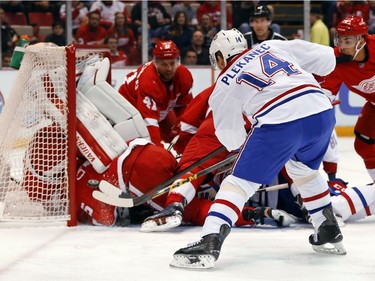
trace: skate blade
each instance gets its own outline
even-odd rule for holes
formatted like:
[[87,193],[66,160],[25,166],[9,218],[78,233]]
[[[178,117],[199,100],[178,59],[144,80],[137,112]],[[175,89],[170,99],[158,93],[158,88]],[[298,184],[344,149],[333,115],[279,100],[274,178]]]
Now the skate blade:
[[321,245],[312,245],[313,250],[320,253],[330,254],[341,255],[346,255],[347,252],[346,251],[344,247],[342,242],[338,242],[336,243],[328,243]]
[[146,232],[144,233],[155,232],[160,232],[165,231],[169,229],[174,228],[180,225],[181,223],[181,218],[177,216],[171,216],[173,217],[166,218],[165,222],[163,223],[161,219],[157,221],[153,220],[150,220],[142,223],[140,230],[140,232]]
[[215,258],[211,255],[194,255],[196,256],[190,255],[174,255],[174,259],[170,262],[170,267],[176,268],[195,269],[209,269],[214,267]]

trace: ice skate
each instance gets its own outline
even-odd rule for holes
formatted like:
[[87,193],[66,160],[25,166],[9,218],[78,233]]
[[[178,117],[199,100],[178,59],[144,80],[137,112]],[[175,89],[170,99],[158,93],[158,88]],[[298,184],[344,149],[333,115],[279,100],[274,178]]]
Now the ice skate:
[[341,232],[337,221],[333,213],[332,206],[323,209],[323,214],[327,219],[322,223],[318,229],[315,234],[310,235],[309,241],[312,246],[313,250],[317,252],[322,253],[341,255],[346,255],[346,251],[342,243],[343,237]]
[[183,215],[184,209],[184,204],[179,202],[175,202],[167,206],[164,210],[159,213],[149,217],[145,219],[141,226],[140,231],[143,232],[154,232],[165,231],[172,228],[179,226],[182,222]]
[[231,228],[227,225],[222,225],[219,233],[211,234],[207,235],[203,237],[198,241],[190,245],[175,252],[173,256],[174,258],[170,264],[171,267],[185,268],[190,269],[208,269],[214,267],[214,262],[218,259],[223,242],[230,232]]

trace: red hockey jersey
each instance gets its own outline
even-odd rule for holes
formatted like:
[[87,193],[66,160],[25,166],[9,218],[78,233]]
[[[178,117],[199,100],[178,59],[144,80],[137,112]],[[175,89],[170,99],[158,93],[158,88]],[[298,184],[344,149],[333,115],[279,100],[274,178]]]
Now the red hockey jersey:
[[[329,91],[336,96],[343,81],[350,90],[366,99],[366,100],[375,104],[375,36],[368,36],[365,48],[367,48],[369,55],[367,61],[363,62],[354,62],[354,61],[342,63],[338,63],[332,73],[325,77],[321,85],[322,88]],[[335,54],[337,57],[341,55],[337,46],[335,49]]]
[[161,146],[161,137],[159,127],[159,123],[165,119],[170,112],[175,112],[177,117],[181,114],[192,98],[190,91],[193,81],[190,71],[183,65],[179,66],[172,81],[168,82],[162,81],[153,62],[151,61],[141,66],[136,70],[127,75],[123,84],[119,90],[120,94],[124,96],[129,102],[139,110],[147,125],[152,142]]

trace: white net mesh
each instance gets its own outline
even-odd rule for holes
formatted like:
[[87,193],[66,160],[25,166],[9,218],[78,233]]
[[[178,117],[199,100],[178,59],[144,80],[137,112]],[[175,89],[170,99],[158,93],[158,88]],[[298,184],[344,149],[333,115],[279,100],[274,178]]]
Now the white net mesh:
[[43,43],[31,46],[27,48],[18,74],[0,117],[0,220],[69,220],[69,206],[67,159],[67,114],[68,110],[67,89],[67,64],[65,47],[58,47]]

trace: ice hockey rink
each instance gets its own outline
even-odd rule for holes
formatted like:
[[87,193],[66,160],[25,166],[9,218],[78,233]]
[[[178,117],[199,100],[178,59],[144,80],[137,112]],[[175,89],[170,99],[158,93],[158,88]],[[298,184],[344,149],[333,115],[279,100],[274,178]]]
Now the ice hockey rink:
[[[80,280],[103,281],[112,280],[141,281],[164,281],[171,280],[175,281],[246,280],[276,281],[330,281],[375,281],[375,217],[347,224],[342,229],[347,256],[326,255],[314,252],[308,242],[308,236],[314,231],[308,224],[294,224],[289,228],[258,227],[254,228],[234,228],[223,245],[221,256],[212,270],[198,271],[175,269],[168,267],[174,251],[199,238],[201,227],[186,226],[162,233],[140,233],[138,226],[123,228],[97,227],[80,225],[76,227],[56,226],[39,226],[17,227],[0,224],[0,280],[13,281],[18,280],[39,281]],[[371,182],[360,157],[354,152],[353,138],[339,138],[340,159],[338,176],[348,181],[350,186],[364,185]]]

